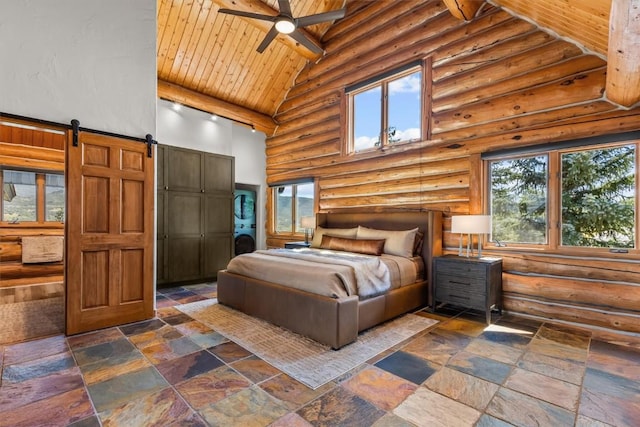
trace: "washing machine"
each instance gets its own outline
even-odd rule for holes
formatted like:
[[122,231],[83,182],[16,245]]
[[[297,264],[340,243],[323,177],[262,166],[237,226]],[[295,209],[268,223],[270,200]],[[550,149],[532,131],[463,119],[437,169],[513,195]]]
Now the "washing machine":
[[252,252],[256,249],[256,191],[241,189],[236,189],[234,195],[234,227],[235,245],[234,249],[235,255]]

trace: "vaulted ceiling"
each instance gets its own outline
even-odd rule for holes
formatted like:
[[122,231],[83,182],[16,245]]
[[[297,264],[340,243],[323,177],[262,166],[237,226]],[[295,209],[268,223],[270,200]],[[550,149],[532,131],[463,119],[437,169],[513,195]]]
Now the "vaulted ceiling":
[[[315,54],[286,35],[280,35],[260,54],[256,49],[272,26],[271,22],[219,13],[220,8],[224,8],[276,16],[278,12],[278,0],[158,0],[158,26],[157,41],[158,91],[159,97],[178,102],[252,125],[270,135],[275,125],[272,119],[297,76],[307,63],[319,60],[322,55]],[[491,4],[503,7],[516,15],[577,44],[609,61],[607,92],[611,92],[619,103],[629,106],[640,99],[640,19],[640,0],[490,0]],[[366,7],[379,7],[395,0],[291,0],[292,17],[306,16],[347,7],[346,21],[354,11]],[[477,0],[443,0],[454,16],[469,20],[485,2]],[[304,28],[305,35],[322,47],[322,36],[328,31],[339,31],[339,25],[325,23]],[[613,1],[615,14],[610,15]],[[403,0],[419,2],[424,0]]]

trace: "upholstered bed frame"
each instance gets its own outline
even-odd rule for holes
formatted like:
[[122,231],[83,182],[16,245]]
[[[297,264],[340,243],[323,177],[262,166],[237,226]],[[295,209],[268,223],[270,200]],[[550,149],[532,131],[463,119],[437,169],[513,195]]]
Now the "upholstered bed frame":
[[317,214],[317,225],[326,228],[346,228],[358,226],[390,230],[406,230],[418,227],[424,234],[422,254],[426,271],[426,280],[417,283],[392,290],[383,295],[359,301],[358,295],[335,299],[224,271],[218,272],[218,298],[219,302],[248,314],[268,321],[337,349],[356,340],[358,333],[385,321],[430,303],[433,257],[442,254],[442,212],[424,212],[356,213]]

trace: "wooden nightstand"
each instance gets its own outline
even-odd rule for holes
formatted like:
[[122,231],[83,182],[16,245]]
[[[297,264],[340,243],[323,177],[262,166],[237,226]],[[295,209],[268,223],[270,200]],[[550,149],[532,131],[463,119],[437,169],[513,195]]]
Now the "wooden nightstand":
[[494,307],[501,312],[502,308],[502,259],[485,257],[481,258],[465,257],[454,255],[447,255],[434,258],[433,275],[434,285],[432,289],[432,310],[435,312],[437,302],[485,311],[487,324],[491,323],[491,308]]
[[306,243],[303,241],[295,241],[293,242],[286,242],[284,247],[290,249],[303,248],[309,248],[311,243]]

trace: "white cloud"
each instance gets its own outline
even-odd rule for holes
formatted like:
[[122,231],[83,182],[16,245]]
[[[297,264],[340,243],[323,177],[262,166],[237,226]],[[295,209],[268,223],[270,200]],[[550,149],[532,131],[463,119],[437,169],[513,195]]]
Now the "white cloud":
[[419,93],[421,89],[421,74],[413,74],[397,80],[395,80],[389,83],[389,89],[391,94],[400,93]]

